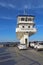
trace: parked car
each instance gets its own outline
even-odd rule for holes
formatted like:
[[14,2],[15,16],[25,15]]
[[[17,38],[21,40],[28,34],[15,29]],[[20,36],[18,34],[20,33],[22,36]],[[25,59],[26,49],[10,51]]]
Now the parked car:
[[39,43],[35,43],[34,48],[34,49],[39,50],[43,50],[43,42],[37,42]]
[[30,45],[31,48],[34,48],[34,42],[31,42]]
[[24,44],[19,44],[18,47],[20,49],[27,49],[26,45]]

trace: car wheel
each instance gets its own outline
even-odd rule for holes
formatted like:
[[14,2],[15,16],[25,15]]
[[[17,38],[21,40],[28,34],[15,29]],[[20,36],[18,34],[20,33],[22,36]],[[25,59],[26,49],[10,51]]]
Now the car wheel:
[[36,46],[36,51],[38,51],[38,48]]

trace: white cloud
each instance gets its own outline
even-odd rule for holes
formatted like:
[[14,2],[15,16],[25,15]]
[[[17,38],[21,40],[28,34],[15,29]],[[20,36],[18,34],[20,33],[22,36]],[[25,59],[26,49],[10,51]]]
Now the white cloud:
[[43,25],[41,24],[35,26],[38,27],[42,27],[43,29]]
[[[43,4],[39,4],[36,6],[35,6],[30,3],[31,4],[24,4],[23,8],[26,9],[31,9],[34,8],[32,9],[39,8],[43,8]],[[0,2],[0,6],[5,7],[15,8],[16,6],[14,4],[10,3]]]
[[29,7],[26,5],[23,7],[27,9]]
[[5,3],[1,3],[0,1],[0,6],[5,7],[7,5]]
[[1,19],[13,20],[15,18],[3,16],[1,17],[0,18]]
[[[19,9],[24,9],[22,8],[27,9],[34,9],[39,8],[43,8],[43,4],[36,6],[30,5],[32,4],[26,5],[28,4],[23,4],[25,5],[21,8]],[[15,8],[17,6],[13,5],[15,4],[9,3],[0,2],[0,6],[8,8]]]
[[43,5],[40,5],[34,6],[30,4],[28,5],[24,5],[24,9],[32,9],[43,8]]
[[30,4],[28,5],[24,5],[24,9],[31,9],[31,5]]
[[39,6],[34,6],[31,8],[35,9],[39,8],[43,8],[43,5],[37,5]]
[[10,3],[4,3],[0,2],[0,6],[8,8],[15,8],[15,5],[14,5]]
[[14,8],[16,7],[12,4],[8,4],[9,7]]

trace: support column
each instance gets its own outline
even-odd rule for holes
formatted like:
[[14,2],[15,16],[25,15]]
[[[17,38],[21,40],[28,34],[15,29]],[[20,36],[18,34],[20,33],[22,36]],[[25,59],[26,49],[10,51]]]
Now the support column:
[[28,48],[29,46],[29,39],[28,34],[25,34],[24,37],[24,43],[25,43]]
[[25,44],[24,41],[24,34],[20,40],[20,44]]

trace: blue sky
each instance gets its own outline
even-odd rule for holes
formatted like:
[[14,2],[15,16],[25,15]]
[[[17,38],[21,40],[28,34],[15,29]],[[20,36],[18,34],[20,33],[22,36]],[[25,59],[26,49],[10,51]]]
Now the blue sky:
[[30,15],[34,15],[35,16],[35,20],[34,21],[36,25],[35,27],[37,28],[37,33],[31,36],[30,39],[31,40],[38,40],[42,41],[43,39],[43,0],[0,0],[0,40],[1,42],[5,41],[3,42],[8,41],[18,41],[16,36],[16,32],[15,32],[17,24],[17,15],[21,15],[19,14],[23,15],[25,10],[26,10],[26,14]]

